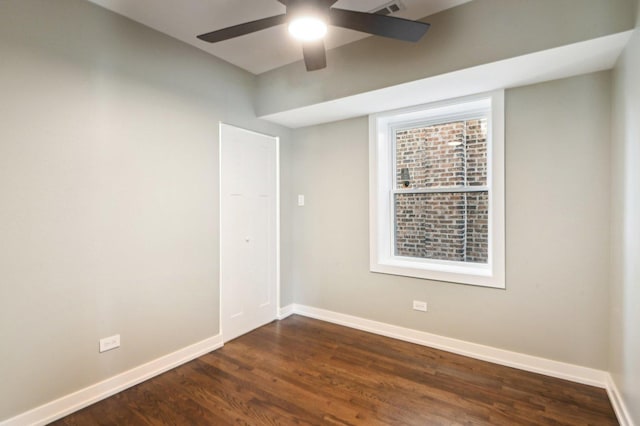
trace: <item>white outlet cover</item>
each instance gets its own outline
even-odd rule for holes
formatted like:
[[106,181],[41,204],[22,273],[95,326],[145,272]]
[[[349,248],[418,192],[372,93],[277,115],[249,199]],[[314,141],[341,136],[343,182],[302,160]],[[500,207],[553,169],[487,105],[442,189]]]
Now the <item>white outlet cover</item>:
[[413,303],[413,309],[419,311],[426,312],[427,310],[427,302],[422,301],[418,301],[414,300]]
[[305,204],[305,196],[303,195],[298,195],[298,206],[304,206]]
[[100,353],[104,352],[120,347],[120,335],[118,334],[119,335],[114,335],[106,338],[100,339],[99,344],[99,351]]

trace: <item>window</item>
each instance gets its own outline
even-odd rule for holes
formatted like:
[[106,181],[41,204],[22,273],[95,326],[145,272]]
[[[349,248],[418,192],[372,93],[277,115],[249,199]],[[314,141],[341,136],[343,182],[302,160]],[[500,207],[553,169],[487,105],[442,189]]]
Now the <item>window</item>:
[[371,271],[468,284],[504,288],[504,111],[503,91],[490,93],[370,116],[370,217]]

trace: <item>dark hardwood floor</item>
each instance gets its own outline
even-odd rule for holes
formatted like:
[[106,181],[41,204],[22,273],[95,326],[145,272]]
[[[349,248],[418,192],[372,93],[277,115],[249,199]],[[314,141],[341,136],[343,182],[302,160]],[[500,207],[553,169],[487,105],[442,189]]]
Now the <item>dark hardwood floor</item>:
[[282,321],[272,323],[230,342],[220,349],[62,419],[55,425],[228,425],[287,425],[291,424],[362,425],[607,425],[618,424],[605,390],[526,372],[298,316],[292,316]]

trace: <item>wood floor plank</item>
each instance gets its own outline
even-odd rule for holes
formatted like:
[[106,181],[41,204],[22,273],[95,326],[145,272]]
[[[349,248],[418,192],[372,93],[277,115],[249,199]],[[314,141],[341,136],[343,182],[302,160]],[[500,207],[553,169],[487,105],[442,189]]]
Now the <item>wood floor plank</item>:
[[523,371],[294,315],[282,321],[272,323],[228,343],[224,347],[53,423],[60,425],[334,425],[618,425],[605,390]]

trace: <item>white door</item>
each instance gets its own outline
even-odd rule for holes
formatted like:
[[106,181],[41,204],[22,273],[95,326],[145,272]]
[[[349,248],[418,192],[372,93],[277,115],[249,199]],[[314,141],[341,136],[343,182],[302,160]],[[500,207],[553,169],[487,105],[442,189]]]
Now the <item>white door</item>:
[[224,341],[228,341],[274,320],[277,314],[278,254],[278,139],[220,123],[220,215],[220,274],[221,296],[221,327]]

